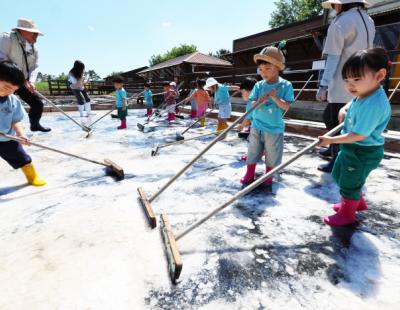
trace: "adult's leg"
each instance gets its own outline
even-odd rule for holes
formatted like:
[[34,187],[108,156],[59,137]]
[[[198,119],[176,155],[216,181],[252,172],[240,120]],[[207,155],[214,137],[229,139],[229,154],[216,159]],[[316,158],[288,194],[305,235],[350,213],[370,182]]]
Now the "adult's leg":
[[45,127],[41,126],[40,121],[43,111],[43,103],[38,95],[29,91],[24,85],[23,87],[22,87],[16,91],[16,94],[25,102],[30,106],[29,117],[30,122],[31,126],[30,127],[31,131],[38,131],[47,132],[51,130],[50,128]]

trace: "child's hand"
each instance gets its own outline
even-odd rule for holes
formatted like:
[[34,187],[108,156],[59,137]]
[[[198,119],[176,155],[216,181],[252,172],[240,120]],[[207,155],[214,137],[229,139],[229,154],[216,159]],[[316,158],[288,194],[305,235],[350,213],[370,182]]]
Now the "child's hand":
[[275,101],[276,100],[280,98],[277,96],[276,89],[272,89],[269,94],[269,97],[273,100]]
[[16,135],[21,139],[20,143],[26,145],[30,145],[29,140],[29,138],[23,134],[21,135]]
[[237,131],[239,132],[243,130],[244,128],[243,124],[239,124],[236,128]]
[[328,146],[332,141],[332,137],[326,136],[319,136],[318,138],[320,142],[319,146],[324,147],[324,146]]
[[126,111],[126,106],[124,106],[126,105],[122,106],[122,111]]

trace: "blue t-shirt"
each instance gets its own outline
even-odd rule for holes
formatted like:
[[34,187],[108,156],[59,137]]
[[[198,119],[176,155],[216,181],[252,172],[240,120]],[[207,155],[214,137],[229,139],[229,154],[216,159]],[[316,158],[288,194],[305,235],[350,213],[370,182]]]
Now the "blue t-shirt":
[[122,108],[123,106],[124,99],[128,98],[127,97],[126,90],[125,92],[124,88],[119,88],[121,89],[117,89],[115,94],[116,102],[116,107],[118,108]]
[[[190,89],[190,91],[188,97],[192,96],[192,94],[197,90],[195,89]],[[196,98],[195,100],[194,98],[190,100],[192,106],[193,104],[195,107],[196,103]]]
[[[256,108],[252,113],[252,127],[261,131],[271,133],[283,133],[285,128],[285,124],[282,116],[284,112],[270,97],[267,102],[259,108]],[[276,83],[270,84],[267,81],[263,80],[256,83],[249,97],[249,101],[256,101],[265,94],[275,88],[278,97],[291,104],[294,100],[294,93],[292,83],[280,77]]]
[[218,84],[218,87],[215,94],[215,102],[218,106],[221,105],[226,105],[230,104],[229,86],[221,84]]
[[344,126],[341,133],[343,134],[350,133],[355,133],[368,137],[361,141],[355,142],[355,144],[366,146],[375,146],[384,144],[384,138],[382,134],[384,130],[387,126],[391,116],[391,108],[390,103],[382,87],[381,87],[367,97],[361,99],[353,98],[344,121]]
[[152,95],[152,91],[149,89],[144,91],[144,100],[146,105],[153,105]]
[[[10,95],[4,102],[0,102],[0,132],[5,134],[12,135],[16,135],[15,130],[11,128],[12,124],[22,121],[22,120],[26,114],[24,109],[21,103],[18,98],[14,95]],[[10,141],[8,139],[0,136],[0,142]]]

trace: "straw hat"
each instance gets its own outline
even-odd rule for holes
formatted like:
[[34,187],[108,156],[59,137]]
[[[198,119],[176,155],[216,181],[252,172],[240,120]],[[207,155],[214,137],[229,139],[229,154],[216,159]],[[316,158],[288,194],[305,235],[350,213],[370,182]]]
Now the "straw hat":
[[358,3],[362,3],[367,7],[371,6],[371,4],[365,0],[330,0],[322,2],[322,7],[325,9],[330,9],[332,8],[332,4],[341,4]]
[[214,78],[211,77],[206,80],[206,84],[204,88],[206,90],[207,90],[211,87],[218,84],[218,81]]
[[26,19],[24,18],[20,18],[17,23],[17,27],[16,27],[11,30],[23,30],[29,32],[36,33],[39,35],[43,36],[43,33],[38,30],[36,24],[31,20]]
[[285,67],[285,58],[281,50],[280,50],[276,47],[265,47],[259,54],[255,54],[254,57],[254,62],[256,62],[259,60],[265,61],[274,65],[278,67],[280,69],[278,70],[283,70]]

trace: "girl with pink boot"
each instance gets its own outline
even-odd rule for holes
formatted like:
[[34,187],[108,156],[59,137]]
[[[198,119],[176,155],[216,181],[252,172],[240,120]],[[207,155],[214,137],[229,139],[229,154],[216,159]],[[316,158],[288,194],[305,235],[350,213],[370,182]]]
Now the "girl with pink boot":
[[391,117],[391,109],[389,101],[381,84],[387,74],[388,64],[388,57],[384,49],[378,48],[360,50],[352,55],[343,66],[342,75],[347,90],[354,98],[339,111],[339,121],[345,123],[340,135],[334,137],[320,136],[321,146],[326,146],[332,144],[340,144],[340,151],[333,167],[332,176],[339,187],[342,198],[340,202],[332,207],[337,214],[324,218],[325,223],[332,226],[341,226],[354,224],[356,220],[355,212],[367,210],[367,205],[362,195],[361,190],[370,172],[377,168],[384,155],[384,139],[382,134]]
[[[266,172],[268,172],[281,163],[283,155],[283,136],[285,125],[282,117],[283,113],[289,109],[290,105],[294,100],[294,94],[292,84],[279,76],[280,71],[284,69],[285,58],[281,50],[275,47],[265,47],[260,54],[255,54],[254,59],[259,69],[260,75],[264,79],[256,83],[250,95],[249,100],[253,104],[260,101],[265,103],[253,111],[251,117],[252,123],[250,131],[246,175],[239,181],[246,186],[254,181],[255,175],[256,163],[260,159],[263,150],[265,150]],[[262,185],[270,187],[272,184],[272,177],[266,180]]]

